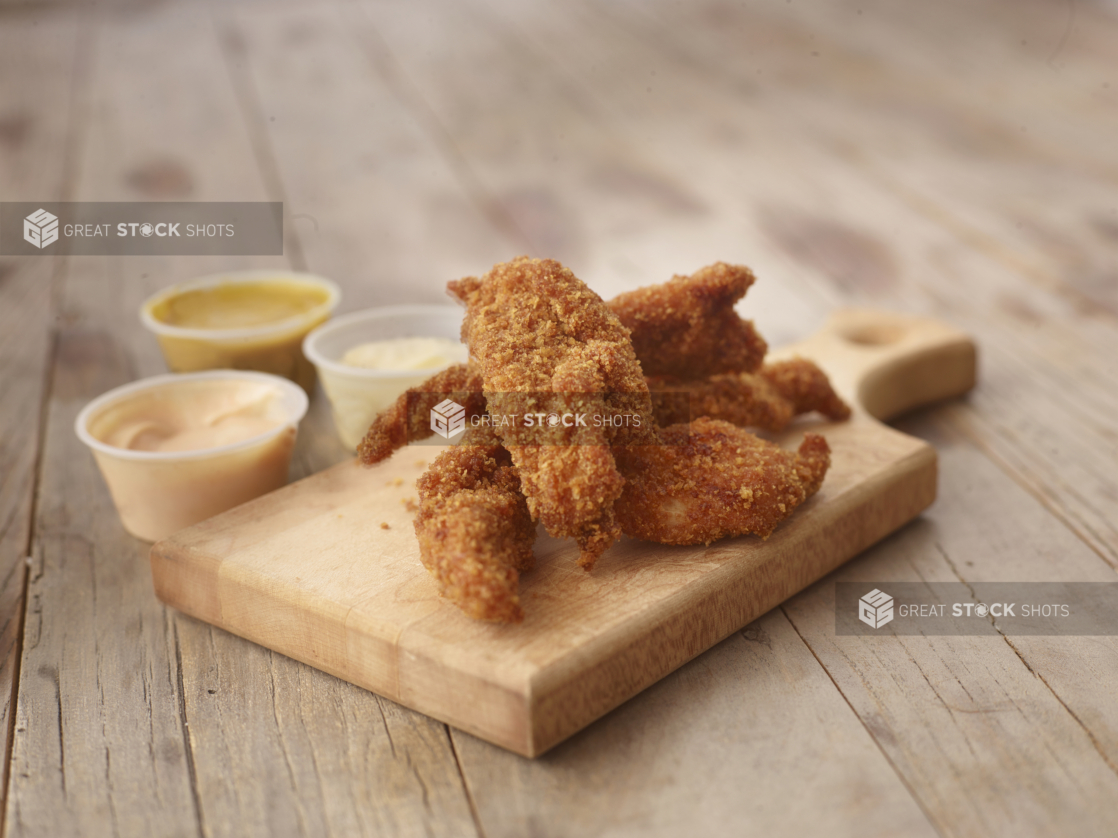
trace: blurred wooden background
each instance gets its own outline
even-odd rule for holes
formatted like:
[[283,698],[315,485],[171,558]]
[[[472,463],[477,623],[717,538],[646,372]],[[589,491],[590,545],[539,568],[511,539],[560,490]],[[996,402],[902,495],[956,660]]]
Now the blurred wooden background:
[[[1072,0],[756,0],[511,2],[6,2],[0,3],[0,199],[10,201],[283,200],[286,213],[286,255],[272,258],[0,257],[0,678],[6,835],[775,835],[1118,835],[1118,640],[1108,637],[835,637],[833,580],[1115,581],[1118,547],[1118,21],[1115,5]],[[166,284],[225,268],[283,266],[329,275],[344,287],[343,311],[390,303],[442,300],[445,282],[521,253],[559,258],[605,297],[719,260],[749,263],[761,278],[742,306],[774,346],[811,334],[838,305],[867,305],[936,316],[975,335],[981,350],[980,386],[969,399],[908,416],[899,426],[934,442],[941,454],[940,501],[922,518],[535,762],[516,757],[307,667],[165,609],[153,598],[145,545],[124,534],[94,463],[71,431],[78,409],[103,390],[165,369],[155,343],[135,316],[141,299]],[[308,474],[344,458],[320,393],[301,433],[297,473]]]

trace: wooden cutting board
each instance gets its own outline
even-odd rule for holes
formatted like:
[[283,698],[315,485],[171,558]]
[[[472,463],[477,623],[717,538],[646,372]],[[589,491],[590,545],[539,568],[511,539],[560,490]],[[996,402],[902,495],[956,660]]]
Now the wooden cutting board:
[[764,542],[752,535],[695,547],[670,547],[624,539],[604,554],[591,574],[576,567],[576,546],[541,535],[536,547],[537,568],[520,579],[526,620],[515,627],[474,622],[438,597],[434,583],[421,565],[407,501],[416,498],[414,482],[439,449],[413,445],[371,469],[345,462],[183,531],[153,546],[151,560],[156,593],[163,602],[203,620],[406,705],[524,756],[539,755],[909,521],[934,500],[937,456],[929,445],[879,423],[912,407],[964,393],[975,384],[976,351],[970,338],[937,322],[866,311],[845,311],[835,315],[820,334],[772,357],[800,354],[816,361],[856,411],[847,423],[802,422],[778,439],[793,448],[808,428],[824,433],[833,450],[833,463],[821,490]]

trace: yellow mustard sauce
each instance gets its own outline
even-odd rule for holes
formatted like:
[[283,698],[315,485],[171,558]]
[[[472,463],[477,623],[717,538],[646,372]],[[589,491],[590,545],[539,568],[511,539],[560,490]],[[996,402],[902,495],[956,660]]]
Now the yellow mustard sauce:
[[171,371],[184,372],[221,368],[257,370],[283,376],[301,385],[308,394],[314,390],[315,368],[302,354],[301,345],[306,333],[330,318],[331,291],[319,284],[278,278],[224,283],[172,293],[150,305],[148,311],[153,320],[175,329],[192,330],[189,334],[166,332],[156,334]]
[[152,315],[158,320],[172,326],[195,329],[242,329],[271,325],[306,313],[326,302],[329,295],[325,289],[309,284],[277,279],[224,284],[211,287],[191,290],[168,298],[152,308]]

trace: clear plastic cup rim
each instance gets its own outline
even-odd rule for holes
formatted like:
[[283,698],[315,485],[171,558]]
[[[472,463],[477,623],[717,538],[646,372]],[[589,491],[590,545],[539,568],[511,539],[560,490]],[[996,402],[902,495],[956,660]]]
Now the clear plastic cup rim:
[[[263,337],[284,332],[328,314],[340,303],[341,293],[339,286],[331,280],[314,274],[279,270],[258,269],[211,274],[167,287],[146,299],[140,307],[140,317],[144,326],[157,335],[207,341],[233,341]],[[169,298],[186,292],[228,284],[247,284],[269,279],[302,282],[324,288],[328,297],[320,304],[304,312],[282,320],[259,326],[229,329],[215,329],[184,327],[166,323],[155,318],[152,313],[155,306]]]
[[[425,370],[384,370],[352,366],[326,356],[318,348],[319,341],[337,332],[366,321],[387,320],[404,317],[445,316],[453,313],[461,317],[465,311],[458,306],[427,304],[412,304],[371,308],[336,317],[312,330],[304,339],[302,347],[303,353],[315,366],[325,370],[336,376],[342,376],[362,380],[386,380],[414,378]],[[433,369],[429,372],[433,374],[437,370]]]
[[[285,378],[267,373],[244,370],[208,370],[199,372],[164,374],[143,379],[115,388],[94,399],[83,408],[75,420],[75,432],[79,439],[92,450],[117,459],[158,463],[199,459],[223,455],[252,447],[275,437],[291,426],[297,426],[308,410],[309,400],[306,393],[300,386]],[[229,380],[271,384],[278,389],[288,420],[262,433],[240,441],[210,448],[180,451],[140,451],[112,446],[94,437],[88,430],[89,419],[108,405],[142,391],[168,385],[183,384],[201,380]]]

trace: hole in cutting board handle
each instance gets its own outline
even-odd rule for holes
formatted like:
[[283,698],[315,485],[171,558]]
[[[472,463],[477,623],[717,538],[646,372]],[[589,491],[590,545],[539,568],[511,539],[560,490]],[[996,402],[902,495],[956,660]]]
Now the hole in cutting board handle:
[[847,342],[862,346],[884,346],[898,343],[905,335],[905,329],[899,325],[883,322],[878,323],[870,323],[852,324],[841,327],[838,331],[839,335]]

